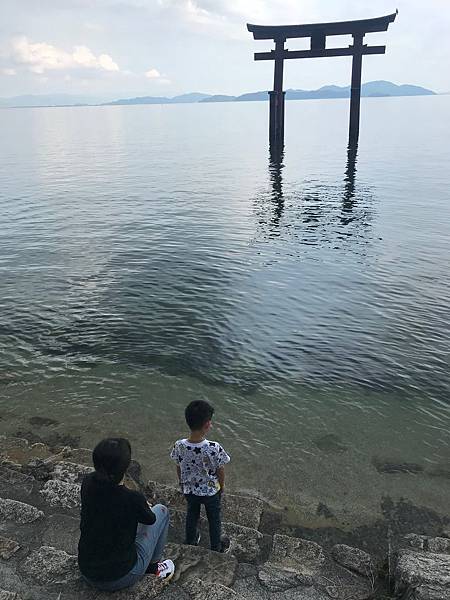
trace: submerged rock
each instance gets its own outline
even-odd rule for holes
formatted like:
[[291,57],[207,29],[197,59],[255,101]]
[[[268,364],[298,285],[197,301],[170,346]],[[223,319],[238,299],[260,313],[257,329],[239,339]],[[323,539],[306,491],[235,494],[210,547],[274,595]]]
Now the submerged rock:
[[57,420],[47,417],[35,416],[29,418],[28,421],[32,426],[38,427],[42,427],[42,426],[46,427],[60,424]]
[[317,437],[313,439],[313,443],[322,451],[328,454],[339,454],[344,452],[348,450],[348,447],[344,444],[339,436],[335,434],[325,434],[325,435]]
[[332,555],[335,561],[339,564],[354,571],[359,574],[366,577],[375,577],[375,569],[370,555],[362,550],[343,544],[337,544],[332,549]]
[[72,556],[61,550],[48,546],[41,546],[40,548],[32,552],[23,565],[23,571],[25,575],[31,578],[41,585],[56,584],[65,584],[77,580],[79,575],[76,556]]
[[423,472],[424,469],[422,465],[416,463],[402,462],[398,462],[390,460],[385,460],[375,457],[372,459],[372,463],[375,467],[379,473],[393,474],[402,473],[417,474]]
[[317,516],[322,516],[328,519],[333,519],[335,515],[334,514],[325,503],[319,502],[316,511]]
[[31,523],[43,517],[44,513],[33,506],[22,502],[9,499],[0,498],[0,523],[6,521],[12,521],[18,524],[24,524]]

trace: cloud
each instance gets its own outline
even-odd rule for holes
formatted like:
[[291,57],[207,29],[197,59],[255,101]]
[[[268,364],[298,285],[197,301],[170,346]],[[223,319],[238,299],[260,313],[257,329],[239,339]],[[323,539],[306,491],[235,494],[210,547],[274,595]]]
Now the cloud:
[[157,69],[153,68],[150,68],[145,74],[146,77],[150,79],[157,79],[161,77],[161,75]]
[[172,83],[171,80],[164,76],[155,68],[151,68],[145,72],[145,77],[157,83],[166,85]]
[[0,73],[7,76],[12,76],[16,75],[16,73],[15,69],[9,68],[2,68],[1,70],[0,68]]
[[45,42],[30,42],[27,37],[21,36],[12,40],[9,55],[14,65],[24,67],[36,74],[42,74],[47,71],[92,70],[115,72],[119,71],[119,67],[108,54],[101,54],[97,56],[86,46],[81,45],[72,47],[72,51],[63,50]]

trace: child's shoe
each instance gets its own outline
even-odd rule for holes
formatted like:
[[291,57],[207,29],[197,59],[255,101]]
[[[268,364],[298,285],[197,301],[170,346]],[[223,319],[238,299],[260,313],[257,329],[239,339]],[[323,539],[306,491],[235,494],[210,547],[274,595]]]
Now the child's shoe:
[[156,563],[151,563],[147,569],[147,574],[151,574],[155,576],[165,582],[170,581],[175,573],[175,565],[171,559],[167,559]]

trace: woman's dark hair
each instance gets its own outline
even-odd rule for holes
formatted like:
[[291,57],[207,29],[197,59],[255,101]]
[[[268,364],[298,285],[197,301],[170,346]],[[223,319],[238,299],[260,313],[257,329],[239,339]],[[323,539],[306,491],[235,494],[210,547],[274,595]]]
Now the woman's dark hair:
[[122,481],[123,477],[131,462],[131,447],[129,441],[124,438],[107,438],[98,443],[93,452],[93,462],[95,469],[98,478],[114,484],[118,484]]
[[212,419],[214,413],[214,409],[208,402],[201,400],[191,402],[186,408],[185,411],[185,416],[187,424],[191,430],[195,431],[200,429],[204,426],[206,422]]

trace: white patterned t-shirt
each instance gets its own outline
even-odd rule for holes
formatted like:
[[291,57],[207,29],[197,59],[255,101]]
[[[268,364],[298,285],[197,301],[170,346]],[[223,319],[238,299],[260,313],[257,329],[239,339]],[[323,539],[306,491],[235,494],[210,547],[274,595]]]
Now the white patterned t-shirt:
[[183,494],[194,494],[200,496],[211,496],[216,494],[220,489],[217,473],[218,468],[230,462],[230,458],[220,444],[206,439],[199,443],[192,443],[185,439],[181,439],[175,443],[170,456],[177,464],[181,470],[181,483]]

